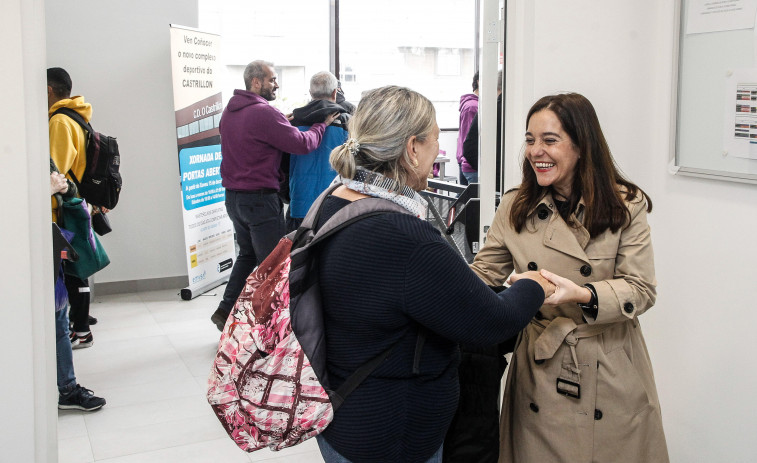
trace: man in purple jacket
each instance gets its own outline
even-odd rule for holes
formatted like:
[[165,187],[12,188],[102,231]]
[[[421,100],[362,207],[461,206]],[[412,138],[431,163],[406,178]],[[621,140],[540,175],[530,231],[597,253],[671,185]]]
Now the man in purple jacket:
[[224,111],[220,123],[222,161],[220,168],[222,184],[226,190],[226,210],[234,226],[239,252],[221,302],[211,319],[221,331],[249,274],[271,252],[285,232],[285,223],[282,211],[283,205],[278,196],[280,177],[279,171],[283,152],[294,154],[307,154],[319,146],[326,127],[335,119],[336,114],[327,115],[322,123],[313,124],[309,130],[302,132],[292,125],[282,113],[267,103],[276,99],[277,77],[273,63],[259,60],[249,63],[244,72],[245,90],[236,89]]

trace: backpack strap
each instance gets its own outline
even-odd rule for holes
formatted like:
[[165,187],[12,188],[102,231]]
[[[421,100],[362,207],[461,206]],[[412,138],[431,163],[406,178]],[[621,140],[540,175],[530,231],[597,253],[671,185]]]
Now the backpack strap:
[[347,226],[357,221],[370,216],[390,212],[412,214],[408,210],[386,199],[371,197],[352,202],[338,211],[315,232],[313,231],[319,220],[322,212],[324,200],[342,184],[337,184],[329,187],[315,200],[297,231],[290,235],[293,245],[293,257],[296,249],[305,245],[309,246],[321,241]]
[[65,107],[61,107],[56,110],[50,117],[51,118],[57,114],[63,114],[74,120],[76,122],[85,130],[88,132],[92,132],[93,130],[90,124],[76,111],[70,108]]
[[303,236],[317,224],[321,214],[322,204],[327,196],[328,196],[342,184],[335,184],[330,186],[317,197],[311,206],[301,224],[296,231],[292,232],[288,236],[294,244],[300,242]]
[[[71,108],[61,107],[54,112],[50,117],[51,118],[57,114],[62,114],[67,116],[72,119],[80,125],[83,130],[87,132],[87,134],[92,134],[93,130],[90,124],[77,112]],[[71,177],[78,188],[80,185],[80,181],[75,175],[72,170],[69,170],[68,173]]]
[[386,359],[402,340],[402,337],[388,348],[377,356],[362,365],[346,379],[339,389],[329,395],[329,399],[335,412],[340,407],[347,397],[351,393]]
[[[346,379],[339,389],[329,396],[335,411],[339,408],[349,394],[355,390],[391,353],[403,339],[402,337],[388,348],[377,356],[362,365]],[[420,363],[423,347],[425,343],[427,331],[425,327],[419,326],[416,342],[416,346],[414,356],[413,369],[412,371],[414,375],[420,375]]]
[[416,345],[413,364],[413,369],[412,371],[414,375],[420,375],[420,364],[423,348],[426,340],[427,330],[424,326],[419,325],[417,337],[416,341]]

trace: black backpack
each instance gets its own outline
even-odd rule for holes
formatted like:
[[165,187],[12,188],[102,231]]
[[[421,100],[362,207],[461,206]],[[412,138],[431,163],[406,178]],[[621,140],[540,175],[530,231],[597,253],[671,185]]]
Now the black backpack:
[[120,164],[120,155],[116,138],[105,135],[95,131],[84,119],[80,114],[69,108],[58,108],[53,115],[60,113],[69,117],[78,123],[85,132],[87,138],[86,143],[86,166],[82,178],[78,179],[70,169],[68,173],[76,184],[80,195],[90,204],[111,209],[115,208],[118,201],[122,185],[122,179],[119,172]]

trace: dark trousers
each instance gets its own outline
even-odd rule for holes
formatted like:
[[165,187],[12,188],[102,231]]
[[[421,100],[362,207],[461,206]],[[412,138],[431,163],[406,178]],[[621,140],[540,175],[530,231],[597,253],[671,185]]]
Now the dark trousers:
[[233,266],[222,300],[218,306],[229,314],[244,286],[246,280],[254,268],[262,262],[275,247],[280,239],[285,235],[285,225],[281,202],[276,192],[268,193],[244,192],[226,190],[226,197],[225,201],[227,212],[233,224],[239,249],[239,254]]
[[78,332],[86,332],[90,330],[88,318],[90,310],[90,287],[87,279],[83,280],[73,276],[66,274],[64,280],[69,300],[70,306],[69,317],[71,322],[73,322],[73,331]]

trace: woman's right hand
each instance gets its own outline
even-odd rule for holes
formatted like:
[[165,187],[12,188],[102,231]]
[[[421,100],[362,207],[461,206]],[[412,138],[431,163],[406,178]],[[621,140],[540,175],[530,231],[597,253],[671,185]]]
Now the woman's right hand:
[[523,278],[531,279],[535,281],[541,285],[545,295],[545,299],[549,298],[555,291],[556,288],[555,285],[545,278],[537,271],[528,271],[519,274],[515,273],[510,276],[507,281],[508,284],[512,284],[519,280]]

